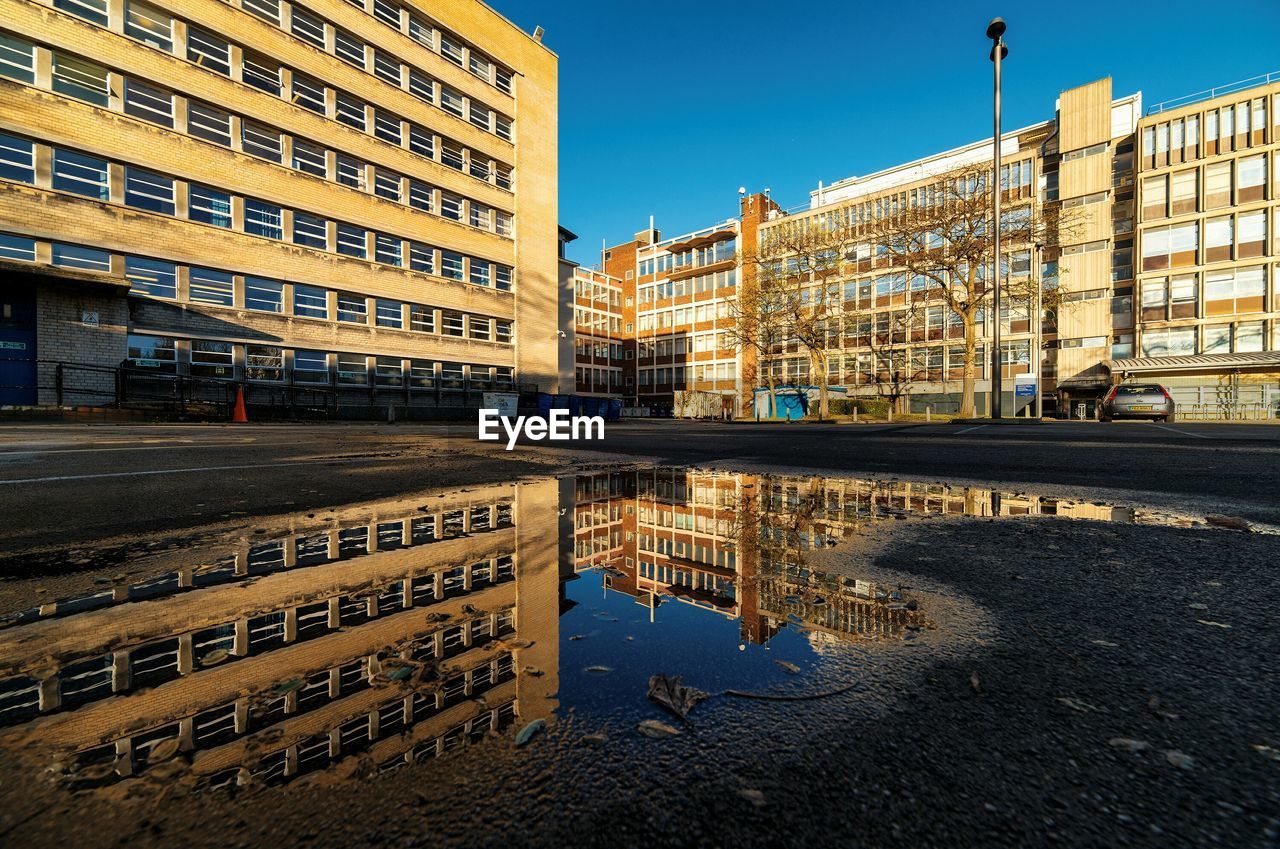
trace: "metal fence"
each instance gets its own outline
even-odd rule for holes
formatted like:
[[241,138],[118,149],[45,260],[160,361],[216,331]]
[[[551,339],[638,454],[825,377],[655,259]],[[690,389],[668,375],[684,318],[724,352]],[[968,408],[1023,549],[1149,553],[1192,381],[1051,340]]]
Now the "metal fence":
[[229,419],[239,390],[243,390],[250,419],[381,419],[389,417],[426,420],[462,418],[481,408],[485,392],[518,394],[520,408],[537,409],[537,386],[489,380],[437,379],[427,382],[402,378],[395,382],[379,381],[372,374],[367,384],[347,385],[244,381],[163,372],[123,364],[115,367],[60,361],[38,360],[37,391],[41,405],[72,406],[98,406]]

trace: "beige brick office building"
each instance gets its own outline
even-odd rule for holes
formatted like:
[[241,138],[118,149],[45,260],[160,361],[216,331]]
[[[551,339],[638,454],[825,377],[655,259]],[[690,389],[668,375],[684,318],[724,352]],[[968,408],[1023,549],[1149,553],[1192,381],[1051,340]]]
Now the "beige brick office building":
[[0,0],[0,267],[7,281],[0,353],[4,404],[110,402],[109,370],[126,362],[131,373],[244,382],[257,397],[278,397],[305,388],[336,396],[448,406],[468,391],[552,384],[556,379],[557,57],[479,1],[424,5],[394,0],[233,0]]

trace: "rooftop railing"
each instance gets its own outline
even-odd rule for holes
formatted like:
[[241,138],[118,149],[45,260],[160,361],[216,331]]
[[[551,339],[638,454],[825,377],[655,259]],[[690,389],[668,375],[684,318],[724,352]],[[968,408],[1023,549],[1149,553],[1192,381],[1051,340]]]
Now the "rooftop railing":
[[1275,82],[1280,82],[1280,70],[1223,85],[1180,97],[1160,102],[1149,107],[1145,114],[1149,116],[1196,103],[1213,99],[1217,97],[1269,84]]

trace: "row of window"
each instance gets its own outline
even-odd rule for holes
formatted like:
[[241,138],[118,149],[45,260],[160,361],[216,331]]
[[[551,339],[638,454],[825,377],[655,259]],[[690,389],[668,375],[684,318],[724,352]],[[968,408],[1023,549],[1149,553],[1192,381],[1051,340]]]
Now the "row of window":
[[[153,83],[115,73],[99,63],[52,50],[49,86],[55,92],[105,108],[118,108],[125,114],[303,172],[368,191],[367,181],[355,174],[368,174],[368,164],[198,100],[182,97]],[[305,79],[296,77],[292,101],[391,144],[508,191],[513,188],[513,168],[417,124],[380,109],[376,109],[345,93],[317,98],[307,92]],[[37,51],[47,49],[0,31],[0,75],[36,85]],[[259,88],[279,87],[265,70],[260,74],[250,68],[252,60],[245,60],[244,82]],[[347,164],[340,170],[335,162],[339,160]]]
[[272,345],[250,345],[212,340],[180,340],[172,337],[142,334],[129,334],[127,363],[132,367],[160,374],[188,374],[195,377],[318,386],[400,388],[428,390],[508,389],[515,385],[513,367],[436,361],[398,357],[284,348]]
[[1145,228],[1141,235],[1142,270],[1149,271],[1266,256],[1267,210],[1256,210],[1251,212],[1224,215],[1170,225]]
[[[446,61],[468,70],[473,75],[507,94],[513,94],[513,73],[461,38],[416,13],[388,0],[348,0],[349,3],[443,57]],[[247,11],[281,25],[285,17],[282,0],[241,0],[241,6]],[[291,21],[297,17],[298,6],[289,4]]]
[[[181,265],[163,260],[127,255],[122,258],[122,275],[131,281],[131,293],[186,302],[379,327],[511,345],[515,326],[512,320],[339,291],[201,267]],[[113,256],[109,251],[83,246],[54,242],[48,247],[52,266],[107,273],[112,271]],[[0,257],[35,263],[41,245],[29,237],[0,233]]]
[[656,273],[661,274],[687,267],[708,265],[733,259],[736,255],[737,241],[736,237],[715,242],[710,245],[699,248],[691,248],[671,253],[664,253],[656,257],[641,260],[638,266],[640,275],[644,276]]
[[[1143,163],[1159,167],[1170,162],[1184,161],[1204,155],[1209,156],[1264,143],[1268,124],[1268,97],[1262,96],[1145,127],[1141,130]],[[1275,120],[1280,121],[1280,93],[1272,101]]]
[[[1147,178],[1142,181],[1141,208],[1143,221],[1263,201],[1268,197],[1267,154],[1256,154]],[[1280,185],[1280,156],[1272,153],[1274,175],[1271,194],[1275,194],[1275,186]]]
[[736,379],[737,367],[735,362],[723,362],[719,363],[665,367],[638,370],[639,387],[650,386],[684,384],[687,373],[689,378],[701,381],[728,381]]
[[[293,4],[286,29],[296,37],[420,98],[481,129],[510,142],[513,138],[511,119],[443,84],[385,52],[370,47],[351,34],[331,24],[321,16]],[[243,78],[246,83],[283,97],[283,82],[291,71],[273,60],[252,54],[215,33],[188,24],[185,44],[172,14],[135,0],[125,0],[118,29],[126,35],[158,49],[187,59],[209,70],[231,77],[235,56],[243,56]],[[54,0],[53,6],[109,28],[109,0]],[[283,25],[276,2],[276,16],[261,15],[262,10],[251,3],[244,8]],[[267,86],[274,80],[274,89]]]
[[[1262,320],[1249,322],[1195,325],[1183,327],[1147,328],[1141,332],[1141,351],[1143,357],[1163,357],[1267,351],[1265,324]],[[1272,343],[1272,347],[1280,345],[1280,322],[1273,322],[1277,336]]]
[[[288,241],[301,246],[506,291],[513,287],[513,267],[349,224],[289,209],[264,201],[234,195],[213,187],[186,182],[129,165],[115,167],[107,160],[59,148],[52,148],[50,188],[106,202],[114,197],[128,206],[275,240]],[[0,134],[0,178],[35,184],[37,172],[37,145],[31,140]],[[116,186],[113,172],[121,176]]]
[[[1193,273],[1146,279],[1141,282],[1141,320],[1147,321],[1232,315],[1267,311],[1267,276],[1265,266],[1250,267]],[[1271,309],[1280,309],[1280,274],[1277,278]]]
[[666,280],[653,284],[645,285],[639,288],[637,295],[640,305],[662,300],[713,291],[717,289],[735,287],[737,282],[737,269],[734,268],[673,281]]
[[714,320],[731,318],[733,314],[733,300],[729,298],[721,298],[709,303],[671,308],[662,308],[656,311],[638,315],[639,331],[649,331]]

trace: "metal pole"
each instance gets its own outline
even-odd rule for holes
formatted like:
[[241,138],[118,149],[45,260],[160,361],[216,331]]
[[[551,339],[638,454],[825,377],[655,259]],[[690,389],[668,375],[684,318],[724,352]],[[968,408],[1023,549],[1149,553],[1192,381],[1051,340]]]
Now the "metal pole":
[[1036,395],[1035,400],[1035,418],[1039,419],[1043,417],[1042,401],[1043,395],[1042,381],[1043,377],[1042,325],[1043,319],[1043,296],[1042,261],[1043,245],[1038,243],[1035,247],[1035,272],[1036,290],[1035,327],[1035,348],[1034,359]]
[[1001,324],[1000,228],[1001,202],[1000,170],[1001,166],[1001,70],[1004,25],[1001,20],[1000,31],[995,35],[991,56],[994,66],[994,90],[993,113],[994,120],[992,193],[993,197],[993,340],[991,358],[992,366],[990,415],[992,419],[1002,418]]

